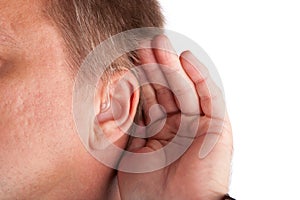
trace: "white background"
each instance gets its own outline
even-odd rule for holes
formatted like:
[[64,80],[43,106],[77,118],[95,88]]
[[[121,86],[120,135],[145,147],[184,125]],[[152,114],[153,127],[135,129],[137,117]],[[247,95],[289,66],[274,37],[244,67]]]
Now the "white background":
[[268,199],[300,199],[300,164],[299,160],[300,148],[300,88],[300,2],[289,0],[253,0],[249,1],[239,0],[218,1],[214,0],[186,0],[182,1],[176,0],[161,0],[167,22],[166,28],[184,34],[198,43],[208,54],[216,65],[222,79],[225,90],[227,104],[234,132],[234,146],[235,150],[233,162],[233,173],[230,194],[239,200]]

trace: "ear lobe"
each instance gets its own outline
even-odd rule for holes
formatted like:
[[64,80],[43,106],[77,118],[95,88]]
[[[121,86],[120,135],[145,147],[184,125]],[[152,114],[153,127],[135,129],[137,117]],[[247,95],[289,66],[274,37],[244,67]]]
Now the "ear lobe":
[[135,76],[129,71],[125,75],[120,77],[115,81],[111,83],[108,87],[107,94],[102,96],[100,100],[101,103],[99,112],[97,116],[98,125],[100,126],[106,138],[112,143],[116,141],[126,134],[128,130],[132,124],[136,113],[139,101],[139,96],[140,94],[138,82]]

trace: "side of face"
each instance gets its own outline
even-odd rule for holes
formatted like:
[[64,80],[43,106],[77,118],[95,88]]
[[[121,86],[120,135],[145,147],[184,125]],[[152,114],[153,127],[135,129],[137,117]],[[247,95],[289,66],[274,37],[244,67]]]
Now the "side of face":
[[[61,38],[56,30],[48,23],[40,17],[39,5],[32,1],[0,1],[0,164],[0,196],[5,199],[21,197],[39,198],[48,193],[61,184],[65,183],[65,190],[89,191],[90,194],[96,195],[97,191],[91,191],[94,185],[99,184],[99,180],[107,178],[102,173],[104,168],[85,151],[76,132],[72,114],[72,99],[73,81],[65,61],[65,54]],[[71,181],[83,183],[90,179],[94,179],[93,183],[78,187],[65,181]]]

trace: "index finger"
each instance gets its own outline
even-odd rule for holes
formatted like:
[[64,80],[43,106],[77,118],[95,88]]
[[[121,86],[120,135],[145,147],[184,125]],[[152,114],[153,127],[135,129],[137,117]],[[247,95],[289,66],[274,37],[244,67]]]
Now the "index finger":
[[200,105],[205,115],[211,118],[217,119],[224,120],[225,114],[225,103],[221,89],[218,87],[212,79],[208,70],[190,51],[186,51],[180,56],[180,60],[182,64],[185,71],[193,82],[196,88],[197,93],[200,99]]
[[168,38],[163,35],[159,35],[154,39],[152,43],[154,50],[153,50],[158,63],[160,64],[161,69],[164,73],[166,79],[179,104],[178,107],[182,113],[187,114],[200,114],[199,104],[199,100],[196,94],[196,89],[195,91],[194,85],[183,69],[180,62],[178,57],[173,48]]

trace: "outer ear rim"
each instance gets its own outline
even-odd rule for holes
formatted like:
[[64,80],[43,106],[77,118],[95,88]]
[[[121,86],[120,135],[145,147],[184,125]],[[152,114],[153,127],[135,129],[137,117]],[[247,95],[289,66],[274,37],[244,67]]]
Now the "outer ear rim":
[[[124,134],[128,134],[128,131],[133,123],[134,123],[134,119],[137,113],[140,99],[140,93],[139,84],[136,76],[129,70],[121,76],[118,76],[108,85],[102,87],[107,87],[100,90],[99,91],[103,93],[100,95],[98,113],[96,113],[96,118],[97,122],[94,126],[99,126],[106,138],[112,143],[121,138]],[[111,105],[109,107],[101,111],[101,107],[103,102],[107,105]],[[101,101],[105,95],[109,98],[109,102]],[[115,113],[122,113],[119,115]],[[96,132],[92,134],[97,134]]]

